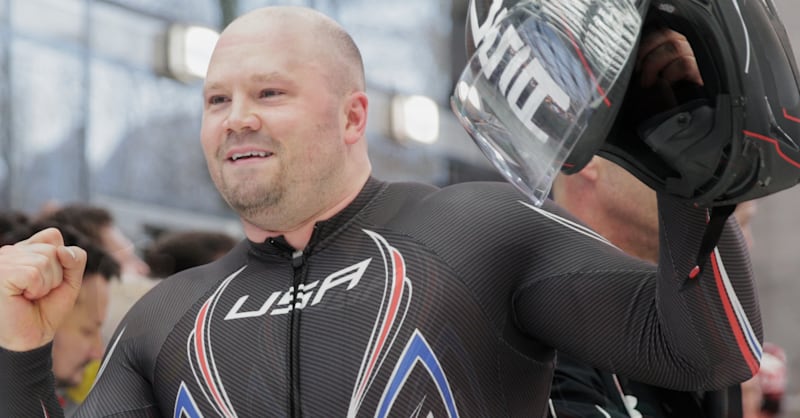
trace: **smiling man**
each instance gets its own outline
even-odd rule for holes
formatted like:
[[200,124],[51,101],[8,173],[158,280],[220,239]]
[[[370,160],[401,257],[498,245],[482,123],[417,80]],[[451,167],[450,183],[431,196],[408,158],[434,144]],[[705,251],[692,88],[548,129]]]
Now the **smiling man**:
[[[220,260],[170,276],[137,302],[117,327],[95,386],[77,416],[247,417],[544,416],[557,350],[568,352],[594,366],[607,368],[653,383],[689,389],[724,386],[750,378],[759,367],[750,347],[737,343],[736,336],[746,326],[756,345],[761,335],[760,318],[746,252],[735,222],[725,223],[713,263],[726,266],[726,277],[716,277],[713,268],[699,270],[694,285],[681,290],[702,243],[707,211],[663,192],[657,197],[661,243],[658,267],[627,255],[578,225],[550,201],[537,208],[508,182],[469,183],[440,188],[420,183],[386,182],[371,176],[366,134],[368,102],[360,53],[346,31],[331,19],[307,7],[263,7],[238,18],[224,30],[212,56],[205,86],[201,140],[211,176],[225,200],[239,213],[247,237]],[[60,412],[47,383],[47,368],[33,366],[49,354],[52,327],[75,296],[74,276],[80,268],[80,251],[72,258],[57,238],[46,231],[27,241],[0,248],[0,369],[28,372],[0,385],[0,416],[56,415]],[[50,267],[30,276],[31,254]],[[727,317],[725,307],[735,298],[741,317]],[[38,324],[32,333],[10,317]],[[668,53],[663,66],[680,57]]]

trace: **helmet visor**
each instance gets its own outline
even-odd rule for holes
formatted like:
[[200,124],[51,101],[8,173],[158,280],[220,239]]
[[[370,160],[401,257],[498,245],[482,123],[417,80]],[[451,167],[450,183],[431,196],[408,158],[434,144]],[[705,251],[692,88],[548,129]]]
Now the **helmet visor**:
[[632,0],[596,0],[542,1],[521,1],[508,10],[493,7],[482,26],[478,26],[474,12],[474,3],[470,5],[470,22],[476,49],[456,85],[451,101],[451,107],[463,126],[493,164],[508,180],[540,206],[546,199],[555,176],[589,123],[594,110],[601,106],[610,106],[605,94],[618,79],[635,48],[642,19]]

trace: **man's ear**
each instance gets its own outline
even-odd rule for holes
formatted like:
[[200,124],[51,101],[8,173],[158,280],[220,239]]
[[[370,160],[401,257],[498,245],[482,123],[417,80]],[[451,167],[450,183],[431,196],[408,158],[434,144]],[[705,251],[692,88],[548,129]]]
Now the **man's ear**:
[[345,143],[349,145],[356,143],[364,137],[367,123],[368,105],[368,98],[364,92],[353,92],[346,101],[344,108],[345,114],[345,131],[344,135]]

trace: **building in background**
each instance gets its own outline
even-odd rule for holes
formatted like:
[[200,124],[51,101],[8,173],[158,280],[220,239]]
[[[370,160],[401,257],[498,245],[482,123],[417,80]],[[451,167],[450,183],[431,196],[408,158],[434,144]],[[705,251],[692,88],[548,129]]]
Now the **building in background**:
[[[492,171],[449,111],[448,101],[453,81],[453,49],[463,56],[462,48],[453,48],[453,16],[464,14],[448,0],[396,0],[258,1],[248,0],[0,0],[0,175],[0,207],[34,211],[51,200],[64,201],[83,200],[100,201],[128,211],[128,220],[141,210],[179,214],[168,221],[228,219],[233,216],[209,179],[199,142],[202,81],[178,77],[167,71],[169,36],[174,24],[195,25],[217,30],[239,13],[269,4],[294,4],[318,8],[340,21],[351,32],[363,49],[371,101],[369,138],[376,174],[386,179],[410,179],[443,184],[451,182],[451,177],[476,177],[468,171],[474,166],[479,174]],[[418,128],[423,123],[399,114],[398,96],[426,95],[439,117],[428,130],[437,141],[431,145],[405,141],[398,119]],[[150,213],[148,222],[157,222]]]

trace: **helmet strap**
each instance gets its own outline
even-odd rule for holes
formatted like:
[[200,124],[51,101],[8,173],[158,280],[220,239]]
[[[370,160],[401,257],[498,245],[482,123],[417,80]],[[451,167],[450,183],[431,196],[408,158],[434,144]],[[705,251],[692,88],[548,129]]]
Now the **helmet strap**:
[[702,239],[695,266],[692,269],[685,280],[681,290],[684,290],[696,284],[705,266],[716,246],[720,238],[727,219],[735,211],[736,203],[731,205],[717,206],[710,209],[706,228]]

